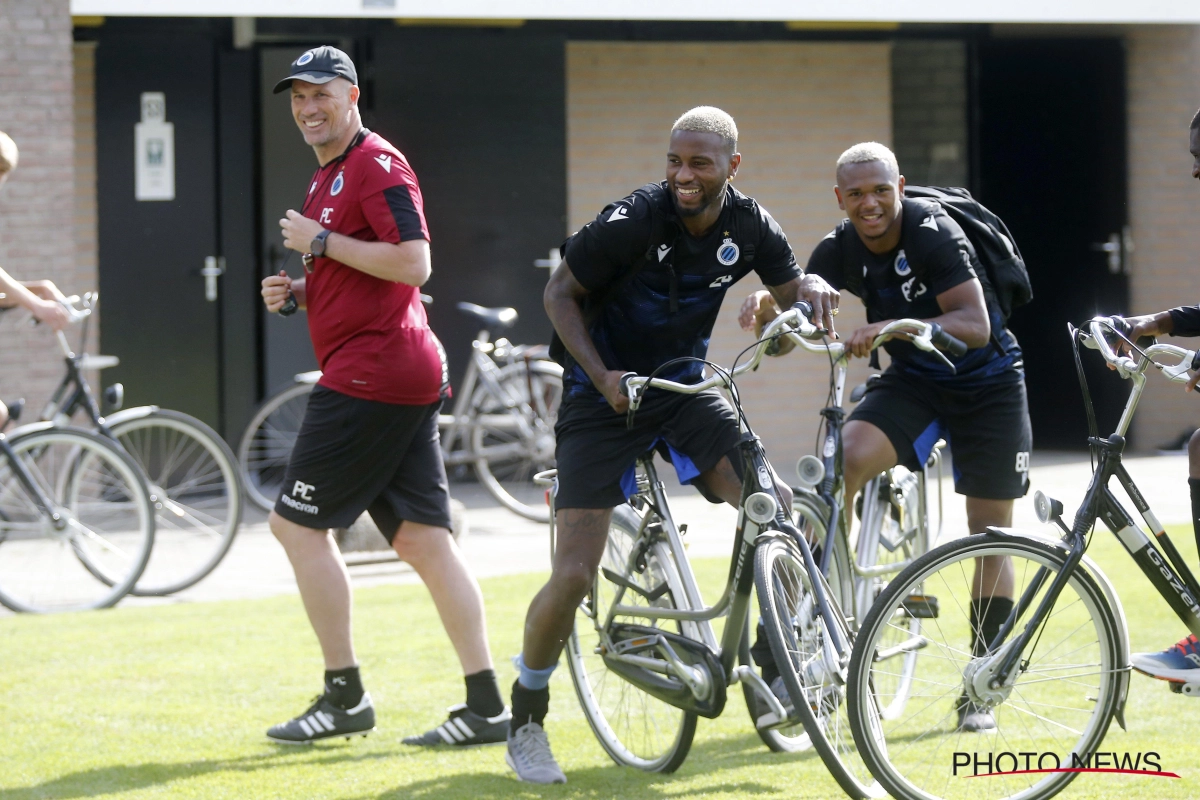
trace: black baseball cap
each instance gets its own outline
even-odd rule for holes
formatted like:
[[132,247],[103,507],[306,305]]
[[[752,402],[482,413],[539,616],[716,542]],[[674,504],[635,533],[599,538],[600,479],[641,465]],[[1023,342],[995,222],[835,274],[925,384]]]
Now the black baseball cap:
[[354,64],[347,54],[333,46],[320,46],[307,51],[292,62],[289,76],[276,84],[272,93],[279,93],[291,88],[293,79],[299,79],[314,84],[323,84],[341,76],[357,86],[357,74]]

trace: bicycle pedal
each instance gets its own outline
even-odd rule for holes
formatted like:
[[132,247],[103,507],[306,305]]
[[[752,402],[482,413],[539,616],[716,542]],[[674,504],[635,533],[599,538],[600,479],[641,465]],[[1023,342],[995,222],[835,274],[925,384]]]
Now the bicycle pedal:
[[920,619],[936,619],[939,615],[939,605],[937,596],[927,595],[919,595],[913,594],[904,599],[901,604],[903,611],[910,617]]
[[1173,693],[1180,694],[1191,697],[1200,697],[1200,682],[1186,682],[1170,681],[1170,688]]

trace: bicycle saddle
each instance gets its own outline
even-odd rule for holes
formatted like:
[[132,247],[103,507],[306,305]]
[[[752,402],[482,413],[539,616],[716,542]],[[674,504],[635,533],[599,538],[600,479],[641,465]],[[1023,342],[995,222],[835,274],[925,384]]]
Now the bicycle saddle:
[[863,398],[873,382],[880,378],[880,375],[876,374],[868,377],[866,381],[853,389],[850,396],[851,403],[857,403]]
[[512,327],[518,319],[518,312],[512,308],[487,308],[466,302],[459,302],[456,307],[466,315],[474,318],[483,326],[491,330],[503,330]]

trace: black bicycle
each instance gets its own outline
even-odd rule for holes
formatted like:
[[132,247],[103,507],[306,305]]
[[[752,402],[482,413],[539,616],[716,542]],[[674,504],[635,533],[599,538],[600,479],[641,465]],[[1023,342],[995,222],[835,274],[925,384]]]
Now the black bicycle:
[[[896,798],[1049,798],[1065,788],[1100,745],[1113,718],[1123,726],[1130,667],[1128,632],[1120,601],[1112,584],[1086,553],[1097,520],[1111,530],[1173,612],[1194,633],[1200,635],[1200,587],[1121,462],[1126,436],[1151,366],[1178,383],[1200,366],[1198,354],[1171,345],[1128,341],[1120,318],[1096,317],[1082,330],[1069,328],[1089,426],[1094,474],[1070,528],[1062,521],[1062,504],[1039,493],[1034,496],[1039,518],[1061,528],[1061,538],[995,528],[942,545],[915,561],[888,585],[862,624],[850,664],[848,696],[855,741],[875,777]],[[880,654],[884,641],[906,631],[909,618],[923,616],[920,636],[925,650],[914,679],[916,686],[905,713],[880,725],[878,687],[894,679],[894,669]],[[971,599],[996,597],[998,586],[981,586],[972,578],[975,561],[983,556],[1011,558],[1014,606],[993,640],[971,652]],[[1100,437],[1080,355],[1080,344],[1096,350],[1133,387],[1114,433]],[[957,708],[966,701],[990,709],[998,725],[992,733],[966,733],[957,729]],[[967,780],[976,767],[968,765],[956,773],[955,754],[1020,754],[1021,764],[999,757],[983,770],[989,777]],[[1116,477],[1152,535],[1142,531],[1108,486]],[[1200,683],[1177,686],[1178,690],[1200,695]]]

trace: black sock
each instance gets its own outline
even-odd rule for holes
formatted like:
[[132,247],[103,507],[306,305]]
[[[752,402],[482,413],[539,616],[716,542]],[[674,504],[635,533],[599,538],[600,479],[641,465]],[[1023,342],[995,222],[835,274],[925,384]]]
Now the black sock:
[[324,674],[325,691],[331,703],[339,708],[346,709],[352,708],[361,702],[364,692],[358,666],[338,670],[326,670]]
[[971,600],[970,621],[972,633],[972,656],[978,657],[986,654],[988,646],[996,636],[1011,612],[1014,604],[1012,599],[1000,597],[986,597]]
[[544,726],[544,720],[548,710],[549,694],[549,689],[533,690],[522,687],[517,679],[512,686],[512,714],[511,729],[514,733],[521,727],[531,722]]
[[1188,478],[1190,494],[1193,526],[1198,550],[1200,553],[1200,478]]
[[757,626],[755,642],[750,650],[753,660],[761,669],[761,675],[764,682],[769,686],[780,674],[770,647],[764,624],[760,620]]
[[473,674],[465,676],[466,692],[466,704],[471,712],[486,718],[491,718],[501,713],[504,709],[504,705],[498,686],[494,670],[489,668]]

